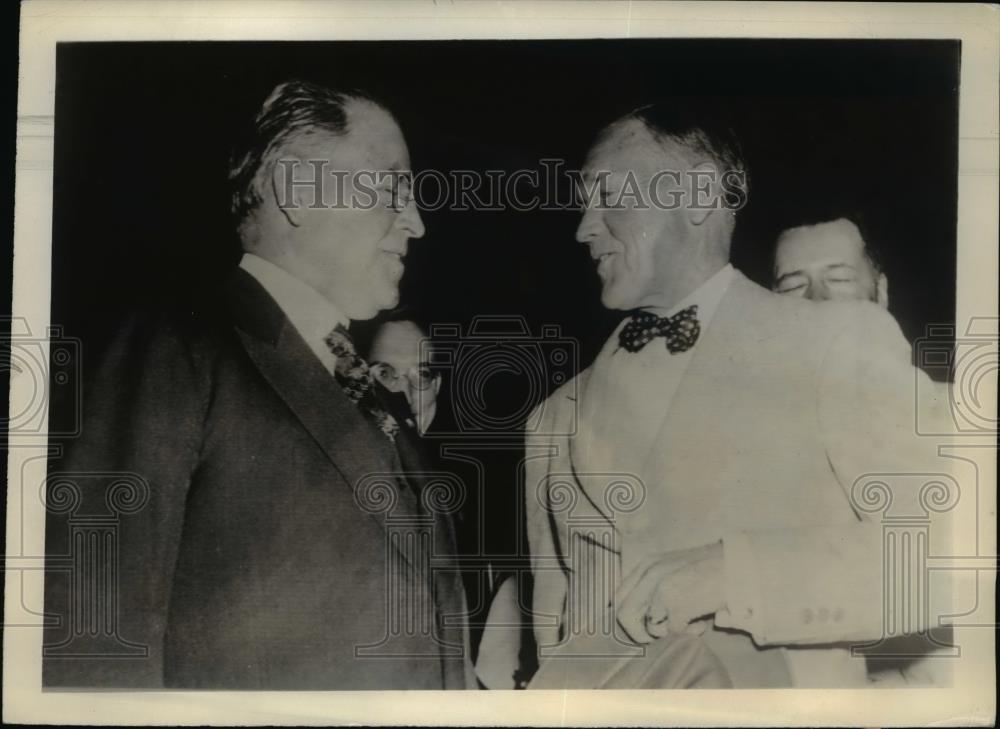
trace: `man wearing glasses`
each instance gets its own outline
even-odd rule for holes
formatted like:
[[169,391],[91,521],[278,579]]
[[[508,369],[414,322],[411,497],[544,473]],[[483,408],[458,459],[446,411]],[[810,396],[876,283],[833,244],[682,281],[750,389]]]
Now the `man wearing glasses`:
[[437,399],[441,385],[441,375],[430,368],[428,361],[429,349],[426,345],[427,335],[419,325],[404,315],[389,318],[379,326],[374,335],[369,358],[373,378],[392,394],[405,398],[405,408],[402,403],[394,407],[392,395],[388,398],[390,410],[403,410],[403,422],[413,428],[422,436],[426,434],[437,412]]

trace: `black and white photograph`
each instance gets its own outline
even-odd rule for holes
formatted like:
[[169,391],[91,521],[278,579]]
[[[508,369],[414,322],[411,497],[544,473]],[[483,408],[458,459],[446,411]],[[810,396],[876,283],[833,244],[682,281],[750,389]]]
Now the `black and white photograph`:
[[[176,34],[59,38],[51,52],[50,116],[18,110],[18,225],[47,242],[20,258],[9,337],[8,467],[21,521],[8,540],[5,634],[33,635],[32,677],[43,703],[98,696],[276,696],[329,691],[380,704],[379,692],[445,702],[460,689],[488,701],[601,702],[604,689],[652,689],[641,723],[833,723],[840,713],[769,715],[765,690],[864,690],[853,704],[905,708],[906,696],[951,696],[994,681],[995,462],[996,432],[996,97],[975,96],[992,136],[969,133],[969,41],[944,31],[923,37],[815,37],[721,33],[522,37],[344,36],[314,32],[240,39]],[[698,699],[764,701],[753,713],[675,714]],[[974,711],[950,721],[993,722],[993,697],[978,693]],[[21,215],[26,186],[51,196],[51,206]],[[28,307],[17,299],[30,274],[47,294]],[[28,137],[46,140],[50,162],[32,167]],[[169,723],[216,723],[194,711]],[[993,9],[966,5],[962,22]],[[308,721],[347,722],[336,710]]]

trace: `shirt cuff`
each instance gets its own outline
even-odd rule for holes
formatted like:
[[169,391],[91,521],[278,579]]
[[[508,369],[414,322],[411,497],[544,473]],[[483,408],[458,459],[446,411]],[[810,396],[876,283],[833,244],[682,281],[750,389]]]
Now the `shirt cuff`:
[[720,627],[736,629],[750,633],[759,644],[764,641],[763,628],[764,624],[763,603],[759,590],[760,580],[750,539],[746,533],[739,532],[723,537],[723,550],[726,608],[717,612],[715,623]]

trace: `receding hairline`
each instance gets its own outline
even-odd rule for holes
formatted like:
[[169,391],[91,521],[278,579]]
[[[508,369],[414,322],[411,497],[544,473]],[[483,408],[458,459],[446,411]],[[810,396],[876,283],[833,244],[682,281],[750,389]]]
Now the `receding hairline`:
[[398,120],[391,110],[377,100],[349,92],[343,92],[344,101],[342,105],[345,121],[343,131],[338,133],[327,128],[320,124],[309,125],[295,130],[289,135],[289,139],[296,140],[316,136],[320,136],[330,139],[342,139],[350,136],[356,127],[360,111],[382,112],[386,117],[397,129],[401,130]]
[[645,139],[654,144],[665,155],[670,156],[674,153],[684,153],[684,145],[680,144],[675,140],[657,135],[644,120],[629,114],[613,121],[601,129],[587,150],[584,166],[589,166],[598,153],[626,148],[637,141]]
[[[416,354],[419,361],[421,352],[421,343],[430,340],[427,332],[415,321],[408,319],[388,320],[381,323],[375,328],[369,347],[369,357],[375,359],[376,353],[387,355],[394,353]],[[396,327],[397,331],[401,328],[404,333],[403,341],[400,342],[399,334],[392,331],[389,327]]]
[[[623,148],[643,135],[668,157],[679,156],[687,163],[692,166],[703,162],[693,145],[687,143],[675,136],[660,132],[639,114],[645,107],[641,107],[616,119],[603,127],[598,133],[588,149],[585,158],[585,166],[589,165],[597,150],[603,147],[612,145],[616,134],[624,134],[618,142],[619,146]],[[709,155],[710,160],[718,164],[720,161]],[[633,130],[627,129],[634,126]]]

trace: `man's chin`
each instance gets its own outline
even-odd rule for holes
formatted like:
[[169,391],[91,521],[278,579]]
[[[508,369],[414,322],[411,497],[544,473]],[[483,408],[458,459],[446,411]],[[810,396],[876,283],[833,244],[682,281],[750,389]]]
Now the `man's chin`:
[[606,308],[612,310],[624,310],[635,307],[630,306],[627,298],[613,288],[605,288],[602,292],[601,299],[602,305]]
[[387,293],[382,299],[380,306],[380,310],[391,309],[398,306],[400,298],[398,288],[394,286],[391,291],[391,293]]
[[371,301],[364,302],[355,302],[350,306],[344,308],[342,312],[350,321],[366,321],[374,318],[383,310],[393,308],[394,304],[390,305],[377,304]]
[[382,311],[393,309],[397,307],[400,299],[398,289],[393,288],[391,292],[386,292],[382,295],[375,298],[373,305],[374,311],[368,318],[372,318]]

